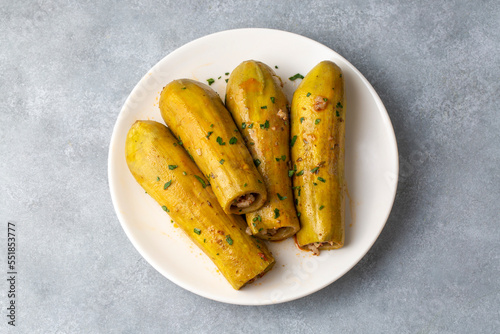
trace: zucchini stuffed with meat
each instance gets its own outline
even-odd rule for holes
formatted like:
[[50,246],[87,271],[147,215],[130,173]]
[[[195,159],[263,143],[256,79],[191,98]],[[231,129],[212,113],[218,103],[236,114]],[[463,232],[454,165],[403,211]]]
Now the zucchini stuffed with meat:
[[261,176],[257,170],[252,159],[234,122],[218,95],[208,86],[193,80],[181,79],[170,82],[162,91],[159,104],[162,117],[167,125],[178,139],[178,143],[185,148],[212,185],[213,190],[220,204],[226,213],[243,214],[257,210],[263,205],[267,198],[267,192]]
[[129,168],[134,177],[149,195],[154,198],[187,235],[215,264],[234,289],[239,289],[264,274],[272,268],[275,262],[273,256],[262,242],[245,234],[246,224],[241,216],[231,215],[226,214],[219,204],[207,180],[183,148],[179,145],[178,141],[164,125],[151,121],[137,121],[129,130],[126,140],[126,160]]
[[250,60],[242,63],[231,73],[226,90],[226,105],[240,129],[241,133],[254,160],[258,161],[257,168],[264,179],[269,197],[262,208],[246,215],[247,223],[253,235],[267,240],[281,240],[294,235],[300,228],[293,200],[293,193],[291,187],[291,175],[293,171],[290,167],[290,125],[287,99],[281,85],[281,81],[271,68],[260,62]]
[[335,249],[343,246],[345,234],[344,228],[345,204],[344,190],[345,120],[344,82],[341,69],[334,63],[330,61],[323,61],[314,67],[301,82],[293,96],[291,112],[292,128],[292,141],[296,142],[292,149],[292,158],[296,166],[293,181],[297,203],[297,210],[300,214],[301,229],[297,234],[297,241],[300,247],[312,250],[317,255],[321,249]]

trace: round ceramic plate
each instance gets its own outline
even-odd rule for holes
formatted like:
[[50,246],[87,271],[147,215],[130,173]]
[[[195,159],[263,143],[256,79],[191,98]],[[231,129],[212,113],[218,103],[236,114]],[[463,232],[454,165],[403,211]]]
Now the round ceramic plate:
[[[398,153],[393,127],[383,104],[372,87],[359,71],[340,55],[320,43],[292,33],[266,29],[241,29],[219,32],[193,41],[172,52],[153,67],[138,83],[124,104],[114,128],[109,151],[109,184],[114,207],[125,232],[140,254],[158,271],[174,283],[196,294],[222,302],[245,305],[264,305],[289,301],[309,295],[330,284],[346,273],[366,254],[381,232],[392,208],[398,179]],[[285,91],[290,100],[300,80],[291,81],[287,79],[298,72],[304,75],[322,60],[332,60],[342,68],[345,80],[346,108],[346,176],[348,195],[346,210],[346,233],[345,246],[340,250],[323,251],[319,257],[297,249],[292,238],[279,243],[268,243],[276,259],[275,267],[262,278],[238,291],[234,290],[208,258],[175,225],[156,202],[139,186],[127,168],[124,151],[126,133],[136,120],[155,120],[163,123],[158,106],[159,95],[163,87],[173,79],[190,78],[206,83],[210,77],[216,81],[210,86],[224,98],[227,74],[243,61],[250,59],[258,60],[270,65],[283,80]]]

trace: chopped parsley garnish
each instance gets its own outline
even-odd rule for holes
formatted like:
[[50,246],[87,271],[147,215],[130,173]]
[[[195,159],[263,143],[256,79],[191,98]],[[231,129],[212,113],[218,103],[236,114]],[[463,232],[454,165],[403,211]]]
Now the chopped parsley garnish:
[[320,123],[321,119],[316,119],[315,122],[316,125]]
[[206,243],[206,239],[204,239],[204,243]]
[[183,90],[184,90],[187,88],[185,87],[180,88]]
[[327,102],[329,100],[327,98],[323,98],[324,102]]
[[226,240],[229,245],[233,245],[233,241],[230,236],[231,235],[227,235],[226,238]]
[[213,128],[214,126],[214,124],[211,124],[210,127]]
[[245,182],[244,187],[247,187],[248,184],[246,183]]
[[[257,179],[258,183],[262,183],[262,182],[259,178],[258,181]],[[260,162],[259,163],[260,165]]]
[[343,104],[342,106],[341,102],[338,102],[336,106],[338,108],[343,108]]
[[296,136],[292,136],[294,137],[292,138],[290,143],[290,147],[293,147],[297,139],[297,135],[294,135]]
[[160,177],[157,176],[157,181],[160,181]]
[[232,137],[229,141],[229,144],[233,145],[237,143],[237,139],[236,137]]
[[220,77],[219,75],[218,80],[221,79],[221,75]]
[[212,135],[213,131],[211,131],[207,133],[206,137],[208,140],[211,135]]
[[263,229],[264,228],[259,228],[258,232],[261,232]]
[[184,171],[183,170],[183,175],[187,175],[188,174]]
[[227,76],[231,73],[228,72],[226,72],[225,75]]
[[164,190],[165,190],[171,185],[172,181],[171,179],[169,182],[168,180],[168,182],[164,184]]
[[169,209],[165,206],[163,204],[162,208],[164,211],[169,212]]
[[216,142],[220,144],[218,145],[225,145],[226,144],[221,137],[217,137],[216,141],[218,141]]
[[261,109],[267,109],[267,106],[261,106]]
[[228,81],[228,79],[225,79],[226,84]]
[[243,128],[241,129],[245,129],[247,125],[245,124],[247,123],[243,122],[241,127]]
[[222,158],[219,162],[221,165],[224,164],[225,160],[223,159]]
[[250,129],[253,128],[253,123],[252,123],[248,125],[249,130]]
[[168,168],[171,170],[173,170],[177,168],[179,166],[175,165],[168,165]]
[[277,194],[277,198],[278,196],[279,200],[283,200],[288,198],[285,196],[281,196],[278,192]]
[[274,104],[275,102],[275,97],[270,97],[271,102]]
[[280,215],[279,209],[275,208],[274,211],[274,219],[277,219]]
[[313,182],[313,185],[315,186],[319,185],[317,183]]
[[290,82],[291,81],[295,81],[297,79],[302,79],[305,77],[298,73],[294,75],[295,76],[289,77]]
[[197,228],[194,228],[194,233],[197,233],[195,234],[200,235],[201,234],[201,230]]
[[297,217],[300,217],[301,213],[299,212],[297,212]]
[[201,183],[203,188],[206,188],[207,186],[206,182],[200,177],[198,175],[194,175],[197,180]]
[[278,67],[279,66],[275,65],[275,69],[278,69]]
[[289,170],[288,172],[288,176],[291,177],[292,177],[295,172],[294,170]]
[[312,169],[311,172],[312,173],[316,173],[318,171],[319,167],[316,167]]
[[281,158],[282,161],[285,161],[286,159],[286,155],[282,155]]
[[298,203],[298,199],[295,199],[295,204],[297,207]]
[[305,119],[304,117],[303,117],[302,118],[301,116],[300,121],[302,124]]
[[297,173],[295,174],[298,176],[302,176],[304,174],[304,170],[302,170]]
[[326,181],[324,178],[320,177],[317,178],[317,179],[322,182],[325,183]]
[[209,85],[211,85],[216,81],[212,78],[208,78],[210,79],[207,79],[207,81]]
[[319,210],[322,210],[324,207],[322,204],[319,208]]
[[254,222],[257,221],[257,220],[261,222],[262,220],[261,216],[259,215],[255,217],[251,220]]
[[256,159],[255,158],[254,163],[257,168],[261,163],[262,162],[258,159]]
[[340,115],[338,111],[336,109],[336,116],[339,117],[340,117]]
[[269,127],[269,122],[267,119],[264,124],[260,124],[260,128],[263,129],[268,129]]
[[311,94],[309,91],[306,96],[307,97],[309,97]]
[[280,158],[275,158],[275,159],[278,163],[280,160]]

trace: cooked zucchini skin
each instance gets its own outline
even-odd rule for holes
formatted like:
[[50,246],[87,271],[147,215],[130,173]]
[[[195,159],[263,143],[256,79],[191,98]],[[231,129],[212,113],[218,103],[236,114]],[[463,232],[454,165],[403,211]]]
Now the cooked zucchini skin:
[[333,249],[342,247],[344,243],[345,231],[344,163],[345,159],[345,117],[344,80],[341,69],[334,63],[330,61],[323,61],[314,67],[306,76],[298,87],[293,96],[291,112],[292,124],[292,137],[297,135],[295,144],[292,148],[292,157],[297,167],[293,179],[295,194],[298,204],[297,209],[300,214],[301,229],[297,234],[297,240],[300,247],[313,243],[331,242],[332,244],[323,245],[318,249]]
[[164,125],[153,121],[137,121],[129,130],[126,141],[126,160],[129,168],[134,177],[149,195],[155,199],[186,234],[215,264],[234,289],[239,289],[252,280],[261,276],[272,268],[275,262],[273,256],[263,243],[245,234],[246,224],[241,216],[226,214],[219,204],[212,190],[204,176],[182,147],[178,145],[178,141]]
[[[261,62],[250,60],[242,63],[231,72],[226,90],[226,105],[241,132],[253,159],[257,159],[261,162],[257,167],[264,180],[268,193],[268,198],[263,207],[245,216],[253,235],[263,239],[272,240],[280,240],[293,236],[300,228],[293,200],[293,194],[289,175],[290,155],[290,132],[289,107],[287,99],[281,86],[281,81],[270,67]],[[267,234],[270,231],[275,231],[274,235]]]
[[[256,167],[230,114],[223,104],[219,96],[208,86],[193,80],[181,79],[170,82],[162,91],[159,104],[162,116],[165,122],[192,157],[200,169],[209,179],[216,197],[226,213],[243,214],[257,210],[263,205],[267,198],[267,192],[261,176]],[[255,200],[252,204],[245,208],[234,207],[233,202],[239,198],[249,194],[255,194]]]

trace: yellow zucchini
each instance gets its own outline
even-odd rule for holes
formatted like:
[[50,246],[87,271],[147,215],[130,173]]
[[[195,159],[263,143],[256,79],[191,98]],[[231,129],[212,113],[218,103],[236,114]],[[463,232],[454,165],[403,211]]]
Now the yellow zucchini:
[[234,289],[239,289],[264,274],[272,268],[275,262],[272,255],[265,245],[245,233],[246,225],[241,216],[229,215],[223,211],[206,179],[184,149],[179,145],[178,141],[164,125],[151,121],[137,121],[129,130],[126,141],[126,161],[131,172],[137,181],[151,197],[155,199],[188,236],[215,264]]
[[292,157],[296,165],[293,181],[296,198],[298,202],[297,210],[300,214],[301,229],[297,234],[297,241],[299,246],[312,250],[317,254],[321,249],[334,249],[342,247],[344,243],[345,231],[344,163],[345,157],[345,117],[344,82],[341,69],[334,63],[330,61],[323,61],[314,67],[301,82],[293,96],[291,112],[292,130],[292,140],[296,141],[292,149]]
[[267,200],[262,208],[246,215],[248,225],[253,235],[268,240],[281,240],[294,235],[300,228],[293,200],[293,195],[289,173],[290,167],[290,125],[287,99],[281,86],[281,81],[271,68],[260,62],[250,60],[242,63],[231,73],[226,90],[226,105],[236,123],[240,128],[241,133],[254,160],[259,162],[257,167],[264,180],[268,193]]
[[243,214],[257,210],[263,205],[267,198],[267,192],[261,176],[257,170],[252,159],[234,122],[218,95],[208,86],[193,80],[181,79],[170,82],[162,91],[159,104],[162,116],[165,122],[184,147],[213,186],[213,190],[220,204],[226,213]]

